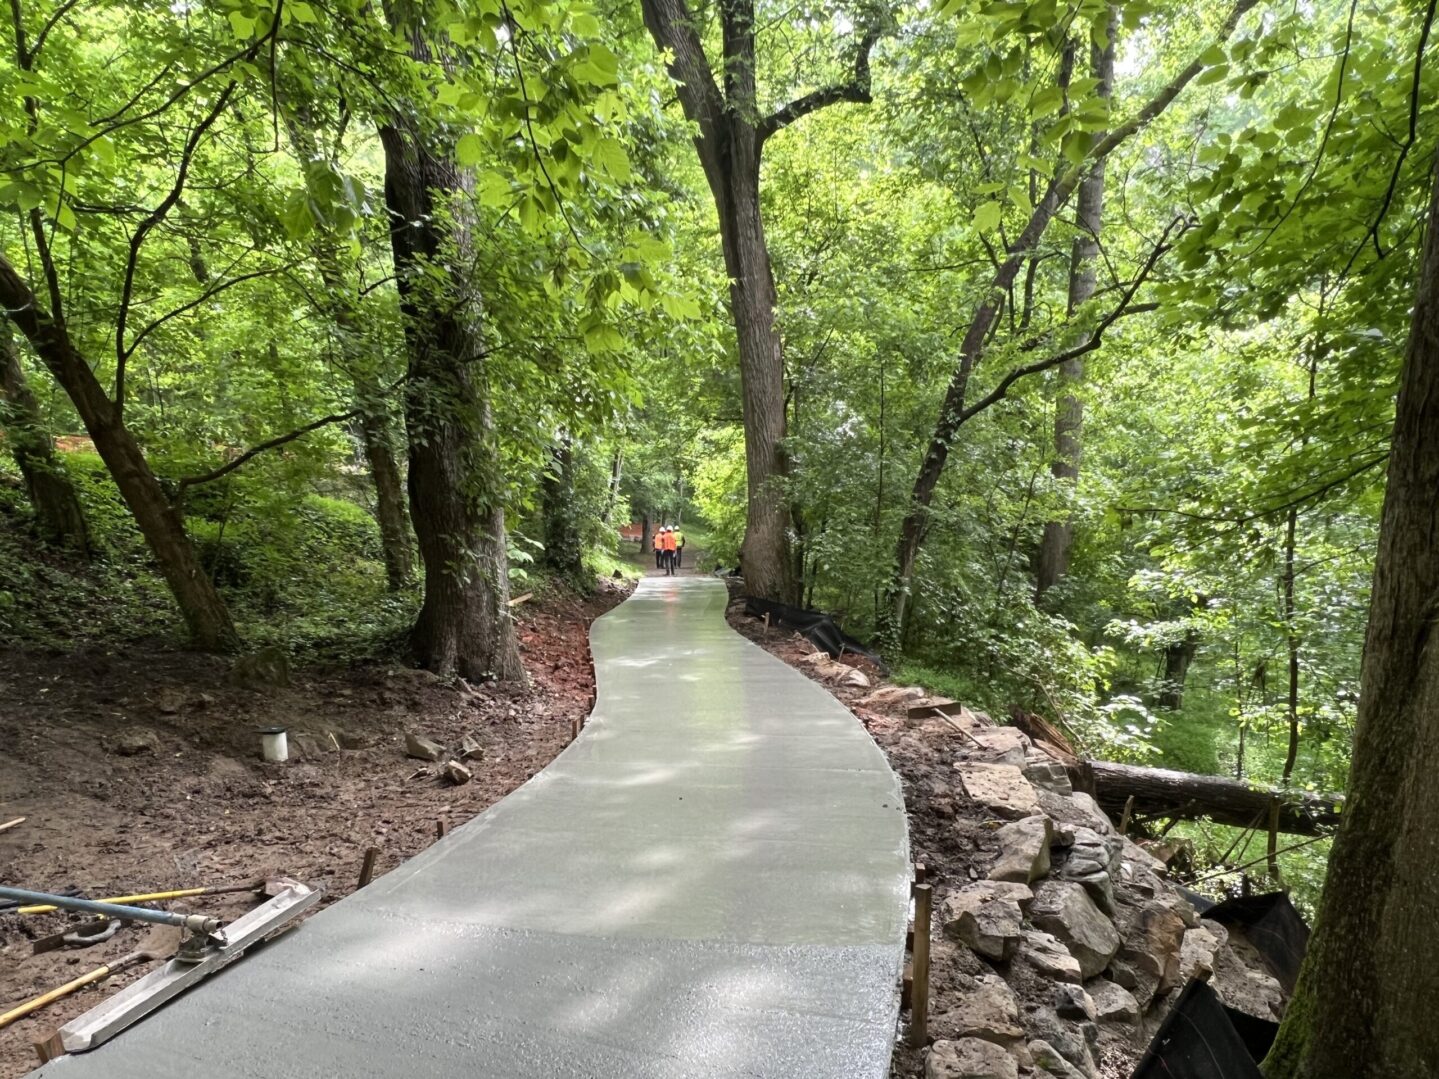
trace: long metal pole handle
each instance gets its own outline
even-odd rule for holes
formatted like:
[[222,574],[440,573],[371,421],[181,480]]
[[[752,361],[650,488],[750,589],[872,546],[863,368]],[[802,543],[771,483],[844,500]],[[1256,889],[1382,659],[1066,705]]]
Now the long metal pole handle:
[[179,926],[195,932],[210,934],[217,932],[223,924],[219,918],[181,914],[56,895],[14,888],[0,887],[0,899],[10,899],[29,904],[46,904],[61,908],[103,915],[113,918]]

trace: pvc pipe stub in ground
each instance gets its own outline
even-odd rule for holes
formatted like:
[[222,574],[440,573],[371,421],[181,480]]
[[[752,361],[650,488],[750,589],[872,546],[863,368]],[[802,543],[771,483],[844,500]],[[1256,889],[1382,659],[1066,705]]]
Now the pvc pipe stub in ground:
[[263,759],[272,762],[286,762],[288,758],[287,729],[282,727],[272,727],[259,729],[262,740]]

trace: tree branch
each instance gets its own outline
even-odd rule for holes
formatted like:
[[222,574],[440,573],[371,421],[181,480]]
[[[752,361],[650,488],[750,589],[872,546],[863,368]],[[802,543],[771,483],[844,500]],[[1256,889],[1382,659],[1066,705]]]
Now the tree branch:
[[846,101],[866,104],[872,102],[871,87],[870,54],[880,35],[880,31],[878,27],[868,31],[860,41],[852,78],[844,83],[826,87],[796,99],[763,119],[758,126],[757,133],[761,143],[780,130],[806,115],[836,103]]
[[284,266],[268,268],[249,272],[227,279],[207,289],[193,300],[174,309],[145,326],[133,339],[124,351],[124,356],[127,360],[149,334],[167,322],[195,308],[222,292],[245,281],[283,272],[294,267],[298,263],[289,263]]
[[180,479],[173,501],[178,506],[187,487],[213,482],[236,470],[261,453],[280,447],[320,428],[352,419],[360,415],[363,409],[355,408],[346,412],[328,415],[292,431],[254,446],[229,462],[207,473]]
[[959,418],[960,425],[1007,396],[1009,389],[1021,379],[1045,371],[1098,349],[1102,345],[1105,332],[1128,311],[1130,303],[1161,257],[1171,248],[1170,237],[1177,229],[1182,233],[1188,226],[1183,218],[1176,218],[1167,228],[1135,277],[1126,288],[1118,304],[1100,322],[1086,341],[1079,345],[1041,360],[1015,368],[1006,374],[991,392],[962,411]]
[[126,366],[133,347],[128,350],[125,343],[125,331],[133,295],[134,278],[141,249],[149,232],[161,223],[182,195],[192,161],[201,139],[222,113],[235,89],[236,83],[232,81],[222,91],[209,111],[189,134],[182,152],[174,184],[162,200],[140,223],[131,239],[116,322],[115,344],[117,359],[114,397],[117,414],[124,410]]

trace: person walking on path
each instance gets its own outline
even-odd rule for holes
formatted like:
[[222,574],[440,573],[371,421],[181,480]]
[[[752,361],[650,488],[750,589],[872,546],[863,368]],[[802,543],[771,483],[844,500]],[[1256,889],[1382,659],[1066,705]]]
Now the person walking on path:
[[681,529],[677,525],[673,530],[676,544],[675,553],[675,564],[677,569],[682,568],[683,554],[685,543],[685,538]]
[[676,534],[673,528],[667,527],[663,530],[663,555],[665,572],[667,576],[674,575],[676,559]]
[[655,557],[656,570],[663,568],[664,549],[663,542],[663,536],[666,528],[662,526],[655,531],[653,538],[653,546]]

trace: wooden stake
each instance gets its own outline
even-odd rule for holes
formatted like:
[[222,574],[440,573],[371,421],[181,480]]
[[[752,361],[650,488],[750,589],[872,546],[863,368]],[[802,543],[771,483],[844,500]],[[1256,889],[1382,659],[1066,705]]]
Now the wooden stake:
[[365,851],[358,883],[357,890],[366,887],[372,880],[381,848],[371,847]]
[[1119,834],[1123,836],[1127,835],[1127,830],[1129,825],[1135,802],[1135,798],[1132,793],[1127,799],[1124,806],[1119,827]]
[[1269,805],[1267,857],[1269,875],[1276,884],[1280,883],[1280,871],[1277,858],[1280,815],[1280,803],[1278,797],[1271,797]]
[[571,719],[571,741],[574,741],[578,736],[580,725],[578,719]]
[[442,839],[449,833],[449,824],[447,818],[442,816],[437,819],[436,824],[436,839]]
[[923,1047],[928,1041],[927,1030],[929,995],[931,912],[932,908],[932,886],[928,884],[918,884],[913,887],[914,905],[914,927],[913,980],[911,994],[911,1020],[909,1034],[909,1044],[913,1047]]
[[60,1032],[57,1028],[46,1037],[35,1041],[33,1045],[40,1062],[43,1065],[66,1054]]

